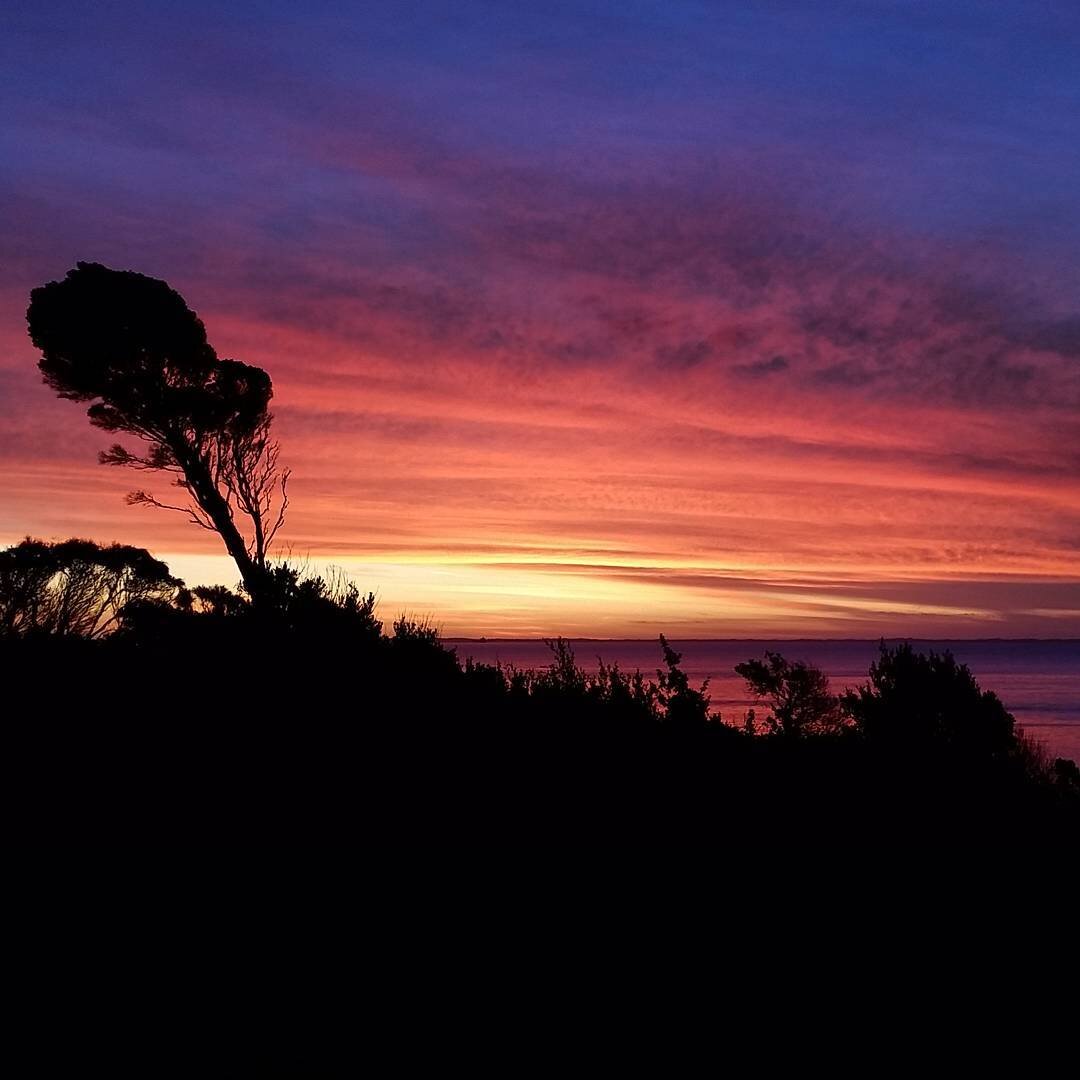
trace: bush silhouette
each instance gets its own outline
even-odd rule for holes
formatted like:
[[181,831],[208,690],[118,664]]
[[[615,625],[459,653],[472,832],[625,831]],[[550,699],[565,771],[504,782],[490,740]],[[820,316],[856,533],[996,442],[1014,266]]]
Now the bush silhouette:
[[96,638],[115,630],[122,624],[126,612],[137,604],[170,602],[176,597],[183,583],[171,576],[166,565],[152,557],[145,549],[114,543],[105,547],[79,538],[52,543],[29,539],[0,552],[0,637],[39,634]]
[[[878,664],[855,709],[866,729],[858,738],[752,738],[709,715],[707,692],[694,688],[665,638],[655,679],[599,661],[595,671],[582,668],[565,639],[551,641],[552,664],[535,670],[459,661],[429,621],[401,617],[383,634],[372,596],[295,567],[278,566],[273,574],[275,605],[254,605],[242,592],[206,587],[127,604],[117,632],[95,637],[23,635],[0,640],[0,659],[9,697],[40,702],[8,726],[10,760],[19,762],[18,777],[8,786],[6,828],[51,838],[314,843],[355,839],[454,843],[489,840],[502,845],[529,842],[731,843],[735,838],[950,840],[1072,836],[1080,829],[1080,784],[1069,765],[1052,765],[1017,737],[1008,753],[978,750],[968,731],[985,721],[959,713],[986,708],[986,697],[949,666],[929,657]],[[99,713],[86,710],[87,687],[110,706]],[[819,730],[796,708],[795,733]],[[945,691],[943,709],[926,701]]]
[[[768,731],[789,736],[837,734],[845,728],[845,720],[838,698],[830,692],[828,679],[820,669],[801,661],[790,662],[778,653],[766,651],[764,661],[752,659],[736,666],[735,671],[743,677],[754,695],[769,702],[773,711],[764,719]],[[748,731],[754,729],[754,719],[752,715],[747,722]]]
[[966,665],[958,664],[950,652],[921,654],[905,643],[892,647],[880,643],[878,660],[871,664],[868,683],[843,695],[843,706],[867,739],[895,745],[939,745],[984,758],[1012,754],[1018,746],[1014,719],[994,693],[982,690]]
[[664,636],[660,635],[659,641],[666,668],[657,670],[658,684],[656,698],[667,723],[682,728],[701,727],[709,721],[709,709],[710,700],[707,693],[708,678],[699,691],[690,687],[688,677],[679,666],[683,657],[672,649]]

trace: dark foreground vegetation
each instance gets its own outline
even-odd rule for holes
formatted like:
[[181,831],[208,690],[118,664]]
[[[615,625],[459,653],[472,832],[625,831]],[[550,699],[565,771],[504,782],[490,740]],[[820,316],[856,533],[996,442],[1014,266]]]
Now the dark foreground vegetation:
[[1051,762],[1021,734],[999,700],[950,657],[883,648],[862,689],[837,698],[817,669],[770,654],[739,667],[763,702],[758,716],[718,719],[705,692],[689,685],[676,653],[661,638],[658,670],[650,676],[606,666],[586,674],[563,642],[554,642],[551,667],[534,672],[462,662],[429,626],[402,619],[384,633],[370,595],[281,566],[271,569],[260,604],[225,588],[185,590],[143,551],[81,543],[25,544],[0,554],[0,674],[5,682],[5,830],[9,841],[69,843],[497,842],[726,844],[750,841],[972,842],[1073,840],[1080,835],[1080,774],[1072,762]]
[[218,537],[236,566],[241,589],[186,589],[148,551],[117,544],[25,542],[0,554],[0,677],[3,681],[3,828],[9,841],[67,843],[558,842],[928,841],[1075,840],[1080,834],[1080,773],[1072,762],[1051,762],[1017,731],[1011,715],[951,657],[883,649],[862,690],[836,698],[821,671],[771,653],[739,666],[764,708],[733,726],[711,714],[706,693],[691,686],[664,638],[654,679],[608,666],[587,675],[558,641],[549,670],[525,671],[462,663],[429,626],[403,620],[384,633],[373,600],[346,583],[303,575],[268,556],[287,509],[289,475],[272,434],[272,381],[263,369],[217,356],[198,317],[164,281],[81,262],[65,278],[33,290],[27,321],[43,380],[58,396],[85,404],[91,425],[129,440],[102,451],[101,463],[168,480],[169,494],[133,491],[129,503],[176,512]]

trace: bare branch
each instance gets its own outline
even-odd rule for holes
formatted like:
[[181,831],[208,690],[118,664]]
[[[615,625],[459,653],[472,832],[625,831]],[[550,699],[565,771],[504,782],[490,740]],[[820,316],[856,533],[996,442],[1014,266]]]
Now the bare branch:
[[266,543],[268,549],[279,529],[284,523],[289,502],[287,487],[288,481],[291,475],[291,469],[286,468],[280,478],[280,502],[278,515],[273,526],[267,534]]
[[212,522],[202,509],[194,505],[180,506],[164,503],[158,500],[149,493],[144,491],[129,492],[124,501],[129,505],[147,506],[187,514],[191,522],[208,531],[214,532],[218,531]]

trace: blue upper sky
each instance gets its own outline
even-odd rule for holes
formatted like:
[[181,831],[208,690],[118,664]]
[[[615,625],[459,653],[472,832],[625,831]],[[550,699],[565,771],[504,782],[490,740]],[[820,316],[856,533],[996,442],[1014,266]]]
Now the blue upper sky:
[[[282,124],[308,121],[314,129],[351,123],[388,140],[423,141],[431,154],[469,155],[515,167],[556,166],[599,182],[698,170],[702,184],[720,169],[788,189],[854,228],[894,222],[917,232],[1009,242],[1052,287],[1051,263],[1077,287],[1074,251],[1080,223],[1080,5],[1070,2],[921,2],[587,3],[258,3],[9,3],[1,19],[0,78],[4,96],[3,181],[7,187],[56,183],[61,169],[75,170],[85,187],[122,182],[139,192],[156,187],[227,199],[236,182],[264,182],[253,162],[283,155]],[[333,186],[332,175],[309,182]]]

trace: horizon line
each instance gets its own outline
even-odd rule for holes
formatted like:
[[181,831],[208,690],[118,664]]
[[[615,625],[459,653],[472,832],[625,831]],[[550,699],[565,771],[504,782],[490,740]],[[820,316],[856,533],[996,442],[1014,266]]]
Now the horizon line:
[[[736,642],[743,643],[766,642],[801,642],[861,643],[882,641],[948,643],[1032,643],[1080,644],[1080,637],[987,637],[963,638],[896,636],[877,635],[872,637],[684,637],[677,638],[664,634],[668,641],[697,642]],[[440,640],[456,643],[543,642],[561,637],[566,641],[599,642],[653,643],[659,639],[659,635],[647,637],[598,637],[551,634],[535,636],[445,636]]]

